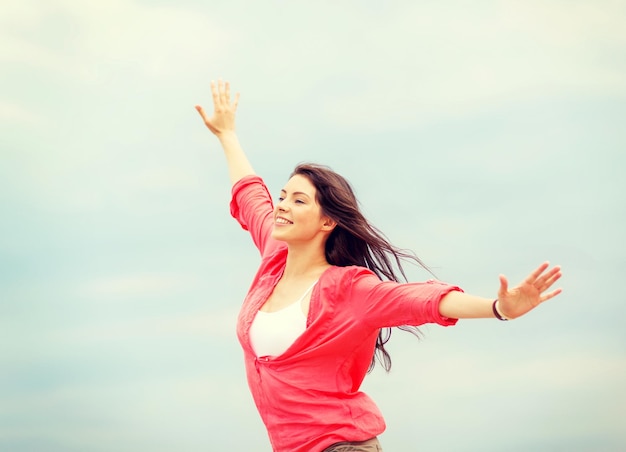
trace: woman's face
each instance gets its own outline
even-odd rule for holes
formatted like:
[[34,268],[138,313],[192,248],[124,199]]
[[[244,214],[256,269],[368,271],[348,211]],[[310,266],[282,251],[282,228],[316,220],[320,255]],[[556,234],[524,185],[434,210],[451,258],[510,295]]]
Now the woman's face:
[[294,175],[281,190],[279,198],[274,210],[274,228],[272,234],[274,239],[290,242],[308,242],[320,234],[326,234],[329,230],[329,220],[322,215],[321,208],[316,199],[316,189],[309,179],[301,175]]

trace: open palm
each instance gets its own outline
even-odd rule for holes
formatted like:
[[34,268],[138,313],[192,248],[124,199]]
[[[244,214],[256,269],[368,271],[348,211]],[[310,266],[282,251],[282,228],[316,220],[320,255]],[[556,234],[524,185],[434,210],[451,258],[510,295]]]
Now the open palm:
[[209,117],[201,105],[196,105],[195,108],[202,118],[205,124],[215,135],[219,136],[226,132],[235,132],[235,115],[239,99],[239,94],[237,93],[233,102],[231,104],[230,93],[230,86],[229,82],[224,82],[218,79],[218,82],[211,81],[211,88],[214,108],[213,115]]
[[546,293],[561,276],[561,268],[557,265],[548,271],[549,263],[545,262],[535,270],[521,283],[517,287],[509,288],[507,279],[504,275],[500,275],[500,288],[498,292],[498,310],[504,316],[510,319],[518,317],[525,314],[536,307],[543,302],[552,298],[561,293],[561,289],[557,289]]

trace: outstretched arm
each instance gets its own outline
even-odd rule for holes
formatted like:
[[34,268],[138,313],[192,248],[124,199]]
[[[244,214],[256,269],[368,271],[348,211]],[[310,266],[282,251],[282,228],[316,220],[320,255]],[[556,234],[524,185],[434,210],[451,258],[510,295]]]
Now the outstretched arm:
[[[561,293],[561,289],[557,289],[550,292],[546,292],[561,276],[561,268],[557,265],[548,271],[549,263],[545,262],[535,270],[520,284],[513,288],[509,288],[507,279],[504,275],[500,275],[500,286],[495,307],[499,315],[505,319],[514,319],[527,313],[543,302],[548,300]],[[441,315],[451,318],[492,318],[496,316],[494,312],[494,299],[484,298],[455,291],[446,295],[440,303],[439,308]]]
[[233,102],[231,103],[229,82],[224,82],[218,79],[218,82],[211,81],[211,88],[214,108],[213,115],[209,117],[201,105],[196,105],[195,108],[202,118],[205,124],[209,129],[219,140],[226,156],[231,183],[234,185],[239,180],[248,175],[254,175],[255,173],[240,144],[235,131],[235,117],[239,99],[239,93],[236,94]]

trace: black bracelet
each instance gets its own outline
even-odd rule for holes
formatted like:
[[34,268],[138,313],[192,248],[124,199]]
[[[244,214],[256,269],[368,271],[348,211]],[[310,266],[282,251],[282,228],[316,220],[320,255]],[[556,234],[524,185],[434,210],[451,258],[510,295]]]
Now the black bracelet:
[[492,309],[495,316],[498,320],[503,321],[508,321],[509,319],[501,315],[498,311],[496,307],[496,305],[498,301],[498,299],[495,299],[492,305]]

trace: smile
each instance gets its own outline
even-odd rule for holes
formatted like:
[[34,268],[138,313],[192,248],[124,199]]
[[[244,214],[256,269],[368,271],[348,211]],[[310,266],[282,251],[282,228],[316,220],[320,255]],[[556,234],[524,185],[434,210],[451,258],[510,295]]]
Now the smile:
[[285,225],[292,224],[294,223],[286,219],[281,217],[277,217],[275,220],[275,223],[278,224]]

